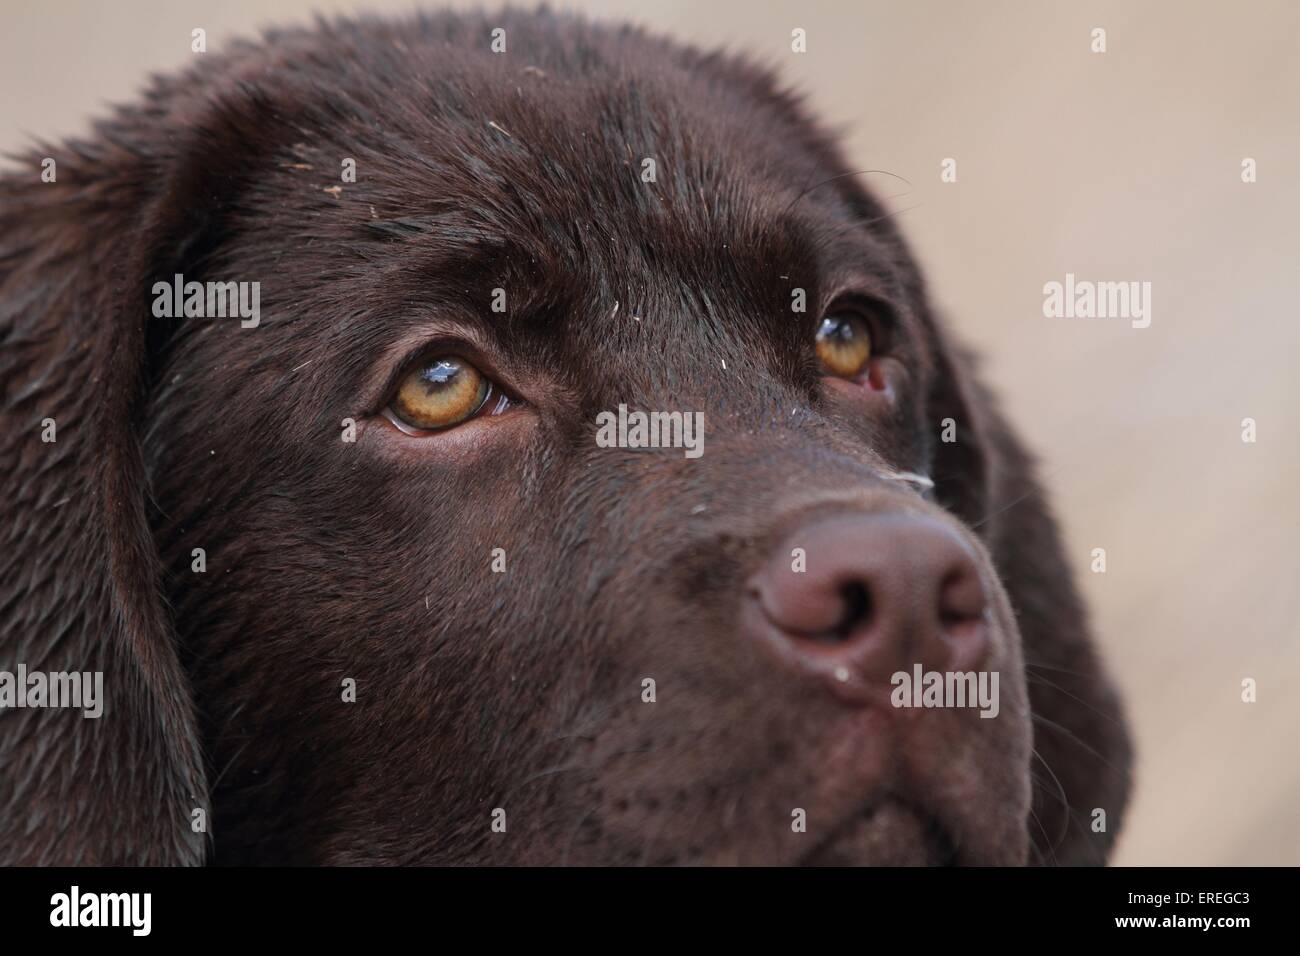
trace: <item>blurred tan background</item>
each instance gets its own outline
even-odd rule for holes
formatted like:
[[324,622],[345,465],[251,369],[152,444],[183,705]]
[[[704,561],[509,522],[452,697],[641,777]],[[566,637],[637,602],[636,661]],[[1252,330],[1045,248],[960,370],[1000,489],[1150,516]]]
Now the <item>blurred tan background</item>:
[[[852,164],[905,177],[868,179],[891,203],[930,274],[934,294],[960,332],[986,355],[989,375],[1041,460],[1106,652],[1128,701],[1139,747],[1136,796],[1116,861],[1121,864],[1300,864],[1300,388],[1294,380],[1300,360],[1300,55],[1300,5],[1286,0],[1220,2],[950,2],[594,0],[570,5],[603,17],[631,19],[694,43],[749,51],[777,67],[845,136]],[[191,28],[205,27],[210,52],[267,24],[305,21],[312,12],[409,10],[410,2],[307,0],[52,0],[43,4],[0,0],[0,152],[14,151],[32,135],[51,137],[84,131],[89,118],[134,95],[149,72],[187,64]],[[1151,281],[1151,327],[1134,330],[1126,320],[1045,319],[1042,286],[1069,272],[1082,279]],[[958,182],[940,183],[940,162],[957,159]],[[808,53],[790,52],[790,31],[807,30]],[[1094,547],[1107,549],[1107,573],[1088,570]],[[1090,52],[1092,28],[1107,30],[1107,53]],[[1245,677],[1258,680],[1258,703],[1240,702]],[[1259,423],[1255,445],[1240,440],[1245,416]],[[1257,160],[1258,182],[1240,181],[1244,157]]]

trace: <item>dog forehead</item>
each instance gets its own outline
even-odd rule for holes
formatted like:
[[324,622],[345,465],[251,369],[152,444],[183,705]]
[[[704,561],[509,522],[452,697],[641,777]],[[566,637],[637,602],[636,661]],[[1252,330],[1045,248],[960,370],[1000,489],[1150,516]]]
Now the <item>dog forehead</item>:
[[[572,317],[575,328],[589,328],[613,317],[620,326],[649,311],[705,316],[740,296],[777,306],[789,300],[791,286],[812,284],[817,236],[845,222],[836,197],[800,197],[817,164],[764,160],[762,141],[749,150],[741,138],[684,111],[656,130],[651,127],[677,107],[672,92],[605,91],[575,91],[576,103],[565,96],[526,97],[518,102],[486,95],[477,98],[484,113],[476,118],[446,107],[423,133],[394,125],[359,163],[357,180],[334,198],[297,195],[297,201],[323,210],[312,220],[314,235],[333,241],[294,244],[279,261],[305,263],[295,276],[313,279],[329,269],[349,284],[375,285],[360,301],[401,300],[419,313],[450,302],[489,318],[498,310],[513,318],[540,313]],[[312,289],[296,297],[309,301]]]
[[736,118],[698,117],[688,104],[688,88],[643,90],[634,79],[616,89],[591,89],[589,84],[517,97],[476,95],[477,115],[444,104],[426,130],[379,147],[369,161],[374,201],[363,227],[368,236],[387,238],[429,236],[428,244],[446,246],[511,247],[540,263],[562,259],[574,267],[588,262],[607,273],[619,265],[641,275],[680,256],[692,261],[702,250],[728,247],[734,254],[773,236],[778,227],[788,233],[801,216],[826,215],[836,197],[827,191],[803,203],[799,192],[817,172],[815,160],[789,148],[779,159],[772,155],[771,137],[755,137],[733,125]]

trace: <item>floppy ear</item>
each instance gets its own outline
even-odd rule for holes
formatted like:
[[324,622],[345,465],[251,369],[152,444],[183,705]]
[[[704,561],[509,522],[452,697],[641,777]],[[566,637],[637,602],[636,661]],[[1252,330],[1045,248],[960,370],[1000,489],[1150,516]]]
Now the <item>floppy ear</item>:
[[977,379],[971,355],[949,347],[936,335],[937,375],[929,403],[930,424],[936,437],[932,471],[938,500],[972,526],[987,543],[1015,611],[1021,633],[1032,710],[1034,798],[1030,830],[1037,862],[1048,864],[1104,864],[1121,824],[1130,788],[1131,746],[1120,702],[1096,654],[1087,619],[1031,456],[1024,450],[990,394]]
[[0,710],[0,864],[198,864],[204,860],[207,838],[195,824],[195,810],[208,814],[207,788],[190,692],[160,585],[160,564],[148,525],[146,480],[140,445],[140,415],[148,371],[146,323],[155,249],[161,244],[168,185],[147,151],[104,128],[97,144],[77,143],[42,151],[56,160],[56,182],[42,182],[40,154],[28,158],[25,168],[0,180],[0,383],[0,672],[102,672],[102,714],[85,717],[86,708],[27,708]]

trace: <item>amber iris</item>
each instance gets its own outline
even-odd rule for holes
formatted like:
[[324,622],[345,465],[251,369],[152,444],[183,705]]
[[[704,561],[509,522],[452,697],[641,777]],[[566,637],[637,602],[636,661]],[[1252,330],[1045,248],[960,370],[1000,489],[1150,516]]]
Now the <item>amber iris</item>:
[[433,430],[451,427],[467,420],[482,408],[490,391],[490,383],[472,364],[458,357],[448,356],[419,362],[402,380],[391,405],[392,413],[414,429]]
[[846,314],[826,316],[816,334],[816,351],[822,363],[829,373],[842,378],[854,378],[863,374],[872,355],[871,333],[867,321],[858,316]]

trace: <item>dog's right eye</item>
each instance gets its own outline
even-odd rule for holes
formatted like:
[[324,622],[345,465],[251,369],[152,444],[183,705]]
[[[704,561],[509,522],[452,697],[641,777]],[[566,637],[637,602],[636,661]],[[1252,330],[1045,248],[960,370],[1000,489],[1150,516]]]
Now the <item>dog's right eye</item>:
[[[476,367],[463,358],[449,355],[419,360],[404,374],[386,411],[390,420],[404,431],[419,433],[443,430],[468,421],[487,406],[493,392],[493,385]],[[493,414],[500,413],[508,403],[503,395],[494,407]]]

